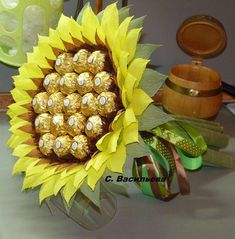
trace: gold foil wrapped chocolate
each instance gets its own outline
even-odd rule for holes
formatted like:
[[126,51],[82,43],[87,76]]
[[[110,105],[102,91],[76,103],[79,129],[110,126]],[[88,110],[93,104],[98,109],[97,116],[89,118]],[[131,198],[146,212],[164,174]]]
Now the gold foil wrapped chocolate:
[[51,124],[51,133],[54,135],[58,136],[65,135],[66,133],[66,125],[65,118],[64,114],[59,113],[61,114],[56,114],[52,117]]
[[63,104],[63,108],[65,113],[67,116],[70,115],[74,114],[79,111],[79,110],[81,106],[82,97],[78,94],[76,93],[72,93],[74,94],[70,94],[64,98]]
[[54,143],[54,147],[53,147],[55,154],[59,157],[63,157],[69,154],[70,152],[71,142],[71,138],[67,135],[63,136],[61,136],[57,138],[56,139]]
[[50,113],[53,114],[61,113],[63,110],[63,105],[64,95],[60,92],[56,92],[58,93],[55,93],[49,96],[47,103],[47,106]]
[[104,117],[111,118],[115,116],[120,107],[119,108],[118,98],[116,94],[112,92],[104,92],[100,94],[97,99],[98,101],[98,111],[100,115]]
[[61,78],[60,83],[60,89],[62,93],[66,94],[70,94],[75,92],[76,91],[76,87],[77,83],[78,74],[74,73],[67,73]]
[[106,53],[100,50],[99,50],[92,52],[92,53],[88,58],[87,60],[88,66],[89,71],[95,75],[96,74],[99,72],[103,71],[105,69],[106,61]]
[[90,57],[90,52],[88,50],[84,49],[81,49],[74,55],[73,60],[73,67],[75,72],[80,73],[84,72],[88,70],[88,65],[87,63],[89,55]]
[[77,79],[77,88],[76,86],[78,93],[79,91],[79,94],[83,95],[92,91],[93,89],[93,79],[94,75],[89,72],[84,72],[80,74]]
[[74,137],[71,144],[70,152],[73,156],[81,161],[86,160],[88,156],[92,155],[91,154],[91,143],[88,137],[84,135],[79,135],[75,137]]
[[47,93],[45,92],[40,92],[42,93],[38,93],[33,99],[32,102],[33,108],[35,112],[35,113],[39,114],[42,113],[46,113],[48,110],[47,103],[48,105],[48,97],[49,97]]
[[86,123],[86,117],[81,113],[75,113],[68,118],[67,123],[67,131],[70,135],[74,137],[75,136],[82,134],[84,132]]
[[97,139],[104,135],[108,130],[108,125],[106,121],[100,116],[98,115],[94,115],[96,116],[91,116],[87,121],[86,125],[85,132],[88,137],[92,139]]
[[55,72],[53,73],[51,73],[46,76],[43,82],[43,85],[49,95],[50,95],[59,91],[60,88],[59,83],[61,78],[60,74],[59,74]]
[[46,113],[41,113],[43,114],[38,115],[35,120],[35,129],[36,133],[42,134],[47,133],[51,132],[50,131],[51,122],[52,116],[50,114]]
[[93,87],[95,91],[99,94],[106,91],[109,91],[115,87],[115,80],[113,75],[112,74],[105,71],[104,71],[97,73],[94,78],[93,83]]
[[39,140],[38,147],[39,145],[39,149],[43,155],[48,156],[52,154],[53,152],[53,148],[56,137],[52,134],[51,133],[47,133],[43,135],[42,135]]
[[55,68],[57,72],[61,75],[63,75],[67,73],[73,72],[73,55],[69,53],[65,53],[67,52],[60,54],[57,58],[56,62],[55,63]]
[[81,107],[81,111],[84,115],[88,117],[89,116],[97,114],[97,99],[96,97],[97,95],[93,93],[88,93],[84,95],[82,99]]

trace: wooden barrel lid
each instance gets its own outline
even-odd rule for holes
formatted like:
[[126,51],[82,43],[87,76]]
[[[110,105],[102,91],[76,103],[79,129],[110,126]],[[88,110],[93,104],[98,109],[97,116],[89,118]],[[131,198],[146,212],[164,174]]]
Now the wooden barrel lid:
[[220,54],[225,50],[227,43],[227,36],[224,28],[221,22],[214,18],[210,16],[202,15],[198,15],[189,18],[184,21],[180,27],[177,32],[177,42],[180,47],[184,52],[193,57],[205,59],[203,58],[211,58],[216,56]]

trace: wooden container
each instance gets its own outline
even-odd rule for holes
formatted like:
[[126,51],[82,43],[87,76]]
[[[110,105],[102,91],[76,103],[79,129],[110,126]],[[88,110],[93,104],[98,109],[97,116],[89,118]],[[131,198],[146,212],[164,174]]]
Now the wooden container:
[[220,74],[216,71],[202,65],[203,59],[215,57],[223,52],[226,47],[227,39],[226,33],[222,24],[214,18],[209,16],[203,16],[194,16],[183,22],[177,33],[177,43],[183,51],[192,57],[192,64],[182,64],[174,66],[171,70],[168,78],[165,83],[163,91],[163,106],[169,113],[191,116],[199,118],[210,118],[216,115],[220,108],[222,101],[222,87]]

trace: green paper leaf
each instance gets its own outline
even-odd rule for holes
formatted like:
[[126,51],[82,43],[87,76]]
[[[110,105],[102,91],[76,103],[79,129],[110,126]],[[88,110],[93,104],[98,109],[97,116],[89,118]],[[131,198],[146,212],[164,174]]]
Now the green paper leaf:
[[148,147],[146,147],[146,145],[140,135],[139,137],[139,143],[135,143],[129,144],[126,146],[127,151],[127,155],[133,158],[139,158],[144,156],[149,155],[150,151],[149,153]]
[[146,16],[142,16],[144,17],[137,18],[132,20],[130,24],[128,29],[131,30],[137,28],[142,28],[144,23],[144,20]]
[[90,187],[89,187],[87,183],[83,183],[81,187],[80,186],[80,190],[84,196],[85,196],[90,200],[99,208],[100,208],[100,182],[98,182],[96,186],[94,191],[92,191]]
[[119,22],[120,24],[129,16],[130,12],[130,6],[128,6],[121,8],[119,11]]
[[140,85],[139,85],[148,95],[153,96],[156,94],[156,93],[160,88],[164,82],[166,78],[166,76],[154,70],[150,69],[146,69],[140,82]]
[[136,56],[134,57],[138,58],[149,59],[153,52],[161,46],[162,45],[152,44],[138,44],[137,47],[136,52]]
[[169,114],[165,113],[155,105],[151,104],[143,113],[138,119],[139,125],[139,131],[152,131],[150,130],[158,126],[166,123],[173,120],[173,119]]
[[89,4],[91,3],[87,2],[82,9],[79,14],[76,20],[79,24],[81,24],[83,15],[85,9],[91,5]]

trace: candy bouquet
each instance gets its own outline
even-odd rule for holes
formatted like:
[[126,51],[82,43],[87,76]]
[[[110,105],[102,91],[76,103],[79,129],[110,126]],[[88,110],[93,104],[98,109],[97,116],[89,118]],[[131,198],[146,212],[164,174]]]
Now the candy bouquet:
[[[196,170],[204,164],[214,165],[215,150],[212,158],[207,156],[203,158],[208,153],[207,135],[202,136],[199,131],[212,126],[211,133],[216,131],[227,143],[227,138],[223,135],[221,126],[216,123],[170,115],[165,113],[154,104],[152,97],[164,82],[165,76],[152,69],[148,68],[149,58],[158,45],[146,44],[139,44],[143,22],[143,18],[134,19],[129,13],[129,6],[118,10],[116,4],[112,4],[96,15],[87,3],[76,20],[62,15],[56,30],[50,30],[49,37],[39,37],[39,43],[32,53],[28,53],[28,61],[19,70],[19,75],[13,77],[15,87],[11,92],[15,102],[9,107],[8,114],[11,118],[11,129],[12,135],[8,143],[13,150],[13,155],[18,158],[13,170],[13,174],[24,173],[23,190],[38,189],[40,204],[44,202],[48,204],[53,203],[80,224],[88,229],[96,229],[111,219],[115,213],[115,199],[111,193],[112,189],[102,178],[106,174],[115,175],[122,175],[128,165],[132,165],[132,172],[137,184],[144,194],[166,201],[170,200],[176,196],[178,192],[171,192],[171,183],[176,173],[179,184],[179,191],[182,195],[190,192],[185,170]],[[216,166],[229,166],[231,159],[224,155],[224,165],[217,162]],[[143,180],[147,178],[158,178],[163,180]],[[197,130],[192,126],[198,126]]]

